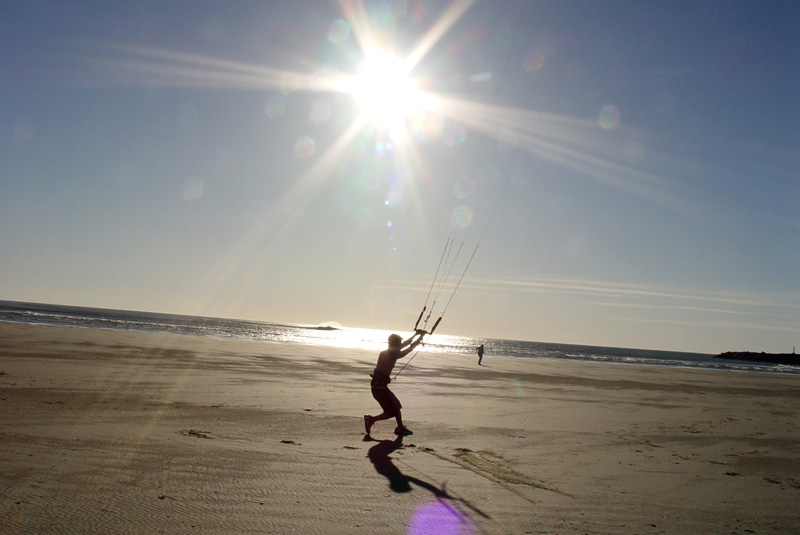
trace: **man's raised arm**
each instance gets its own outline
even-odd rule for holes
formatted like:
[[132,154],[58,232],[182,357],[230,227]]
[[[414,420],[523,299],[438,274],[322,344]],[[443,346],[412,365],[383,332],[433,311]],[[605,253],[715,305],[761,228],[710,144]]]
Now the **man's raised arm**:
[[[403,357],[410,353],[419,343],[421,343],[423,337],[426,333],[423,331],[419,331],[413,335],[402,343],[401,348],[407,348],[402,350],[399,358]],[[419,336],[415,341],[414,337],[418,335]]]

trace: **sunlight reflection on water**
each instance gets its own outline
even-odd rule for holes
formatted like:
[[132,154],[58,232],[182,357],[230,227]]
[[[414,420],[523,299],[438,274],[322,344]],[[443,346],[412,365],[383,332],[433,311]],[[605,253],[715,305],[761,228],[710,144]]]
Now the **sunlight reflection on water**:
[[[373,351],[379,351],[386,349],[388,336],[395,332],[401,335],[404,339],[410,337],[413,333],[409,331],[396,331],[342,327],[329,329],[327,323],[319,326],[298,327],[294,326],[286,326],[281,328],[279,333],[269,335],[269,340],[342,348],[362,349]],[[470,353],[479,342],[475,339],[455,336],[441,335],[437,333],[430,338],[426,338],[420,351],[439,353]]]

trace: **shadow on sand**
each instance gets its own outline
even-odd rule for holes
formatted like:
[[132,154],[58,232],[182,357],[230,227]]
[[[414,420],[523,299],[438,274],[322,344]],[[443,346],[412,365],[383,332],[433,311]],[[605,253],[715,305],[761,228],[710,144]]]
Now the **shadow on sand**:
[[[387,478],[389,482],[390,489],[397,493],[403,493],[412,491],[412,484],[430,492],[456,516],[462,519],[469,519],[469,515],[458,507],[459,503],[484,518],[489,519],[490,517],[465,500],[451,495],[445,490],[444,485],[440,488],[424,480],[404,474],[395,465],[390,454],[403,446],[403,437],[399,437],[394,440],[384,440],[378,441],[369,437],[365,437],[365,441],[374,440],[378,442],[368,450],[368,457],[374,466],[377,472]],[[456,506],[455,510],[452,505]]]

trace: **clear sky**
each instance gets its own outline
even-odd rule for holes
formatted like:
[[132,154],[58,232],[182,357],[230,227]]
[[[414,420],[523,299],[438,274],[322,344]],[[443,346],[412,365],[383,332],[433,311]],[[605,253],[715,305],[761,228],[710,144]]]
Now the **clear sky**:
[[316,324],[328,322],[409,332],[427,298],[447,243],[454,244],[434,317],[450,302],[439,330],[445,334],[688,351],[789,351],[800,342],[800,4],[793,1],[364,1],[104,1],[10,0],[0,6],[0,299]]

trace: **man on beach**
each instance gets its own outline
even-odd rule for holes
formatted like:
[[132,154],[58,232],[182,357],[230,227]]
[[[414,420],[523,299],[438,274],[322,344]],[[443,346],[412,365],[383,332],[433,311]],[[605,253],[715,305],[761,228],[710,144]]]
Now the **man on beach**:
[[476,348],[476,352],[477,352],[479,358],[478,363],[480,366],[483,357],[484,351],[484,344],[482,344]]
[[419,331],[404,341],[398,334],[391,334],[388,339],[388,348],[380,353],[377,362],[376,367],[372,374],[371,387],[372,395],[384,411],[377,416],[365,415],[364,419],[367,436],[370,436],[371,427],[375,422],[395,417],[397,422],[397,426],[394,432],[400,436],[406,436],[414,434],[403,425],[401,413],[402,404],[387,385],[391,382],[391,373],[397,360],[406,356],[421,342],[425,332]]

